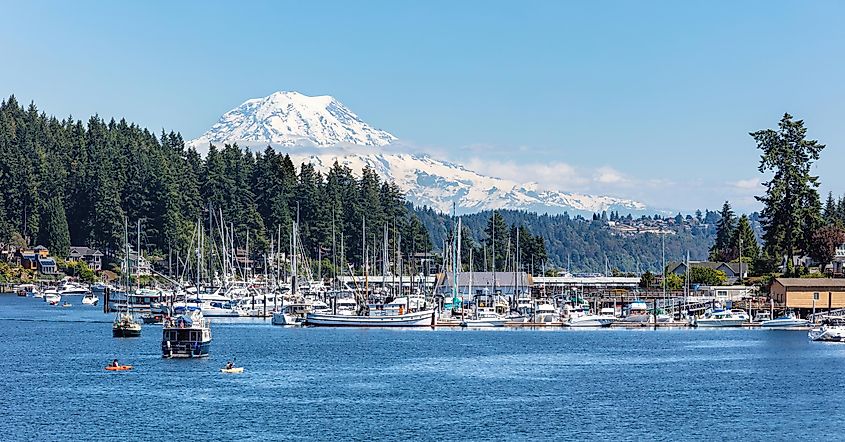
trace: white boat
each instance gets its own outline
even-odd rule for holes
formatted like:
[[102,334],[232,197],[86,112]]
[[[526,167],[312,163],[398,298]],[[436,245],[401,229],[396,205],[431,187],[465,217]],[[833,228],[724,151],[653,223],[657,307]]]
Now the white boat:
[[614,323],[617,319],[613,316],[607,315],[600,315],[587,314],[579,316],[572,316],[563,324],[570,327],[607,327]]
[[806,319],[801,319],[797,317],[792,312],[788,312],[782,316],[772,319],[762,321],[760,325],[762,328],[771,329],[804,329],[810,326],[810,321]]
[[282,307],[281,311],[273,312],[271,321],[272,325],[286,326],[301,325],[305,321],[306,315],[312,311],[312,306],[310,302],[304,301],[288,303]]
[[92,293],[87,293],[82,299],[82,303],[85,305],[95,305],[99,302],[99,298],[95,295]]
[[365,316],[355,315],[340,315],[317,313],[307,313],[305,321],[305,325],[311,326],[346,327],[412,327],[433,326],[435,323],[435,310],[425,310],[419,312],[398,314],[396,315],[369,315]]
[[162,357],[167,358],[199,358],[208,356],[212,339],[209,320],[205,319],[201,310],[194,307],[188,307],[174,309],[177,316],[164,319],[161,345]]
[[749,321],[749,316],[744,310],[738,309],[732,309],[730,310],[718,310],[706,312],[704,316],[699,318],[695,318],[693,324],[697,327],[739,327]]
[[197,307],[201,310],[204,317],[237,317],[242,316],[241,309],[239,305],[225,296],[215,293],[213,294],[201,294],[196,297],[186,300],[186,305]]
[[44,301],[51,305],[58,305],[61,300],[61,297],[55,289],[48,289],[44,291]]
[[845,318],[837,317],[823,319],[820,326],[809,331],[808,336],[812,341],[824,341],[841,342],[845,341]]
[[73,282],[65,282],[58,287],[58,291],[61,296],[82,296],[91,292],[88,287],[82,284]]
[[493,311],[481,311],[473,318],[465,319],[461,321],[460,326],[463,327],[503,327],[509,320],[508,318],[500,316]]
[[621,322],[630,323],[645,323],[652,322],[652,317],[649,312],[646,302],[638,300],[634,300],[630,305],[629,312],[625,317],[621,319]]
[[534,323],[560,323],[560,314],[555,307],[551,304],[547,302],[539,303],[536,310],[534,313]]

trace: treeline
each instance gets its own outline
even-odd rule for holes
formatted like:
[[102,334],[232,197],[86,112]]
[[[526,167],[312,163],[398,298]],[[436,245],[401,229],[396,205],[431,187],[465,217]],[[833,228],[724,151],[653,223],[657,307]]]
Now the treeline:
[[[132,227],[140,219],[144,250],[160,255],[178,251],[185,257],[194,253],[189,250],[197,221],[221,214],[232,228],[236,245],[244,247],[248,235],[251,253],[256,258],[268,250],[271,238],[280,238],[281,250],[286,252],[291,224],[298,216],[301,244],[312,257],[331,255],[333,245],[338,252],[342,236],[347,261],[362,263],[362,219],[366,219],[368,241],[381,244],[381,233],[386,225],[390,232],[390,247],[400,234],[403,253],[429,250],[431,245],[425,226],[407,206],[402,192],[394,184],[381,181],[373,170],[365,167],[358,179],[349,168],[335,163],[324,176],[310,164],[302,164],[298,171],[288,155],[279,154],[270,148],[256,155],[235,145],[212,146],[204,159],[193,149],[186,147],[181,135],[175,132],[156,134],[123,120],[107,122],[95,115],[86,123],[69,117],[61,120],[41,114],[33,103],[24,109],[13,96],[0,105],[0,242],[22,245],[41,243],[58,256],[67,255],[69,245],[90,245],[112,251],[122,248],[125,218]],[[369,236],[378,231],[378,241]]]
[[[555,267],[576,272],[604,273],[606,262],[609,271],[628,272],[643,272],[649,270],[660,273],[662,258],[662,235],[647,233],[629,236],[618,235],[610,229],[606,220],[598,219],[586,219],[578,215],[572,217],[568,214],[552,215],[514,210],[496,210],[508,228],[519,225],[528,233],[543,240],[545,252],[526,255],[531,249],[523,251],[520,261],[527,266],[533,263],[535,271],[539,272],[545,254],[546,267]],[[665,235],[666,262],[684,260],[688,251],[692,260],[703,260],[707,258],[709,248],[713,240],[712,230],[708,228],[691,229],[675,227],[674,234]],[[416,213],[431,233],[435,249],[439,249],[449,242],[448,232],[452,221],[449,216],[440,214],[429,208],[417,208]],[[462,223],[472,235],[476,244],[489,243],[488,228],[493,211],[485,211],[462,216]],[[513,239],[511,248],[516,245]],[[718,216],[709,217],[715,220]]]

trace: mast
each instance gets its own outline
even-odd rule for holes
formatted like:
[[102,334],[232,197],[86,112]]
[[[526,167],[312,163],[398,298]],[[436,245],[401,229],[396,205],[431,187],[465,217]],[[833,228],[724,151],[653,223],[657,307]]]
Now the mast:
[[[140,217],[137,221],[137,248],[138,246],[136,262],[137,284],[137,290],[140,291],[140,278],[141,274],[140,265],[141,253],[140,230]],[[127,300],[128,303],[128,297]]]

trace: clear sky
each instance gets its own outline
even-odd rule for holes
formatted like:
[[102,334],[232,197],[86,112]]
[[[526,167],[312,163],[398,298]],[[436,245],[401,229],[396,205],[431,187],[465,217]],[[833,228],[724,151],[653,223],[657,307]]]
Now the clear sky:
[[226,111],[246,100],[284,89],[336,97],[366,121],[426,150],[490,173],[555,188],[636,198],[655,207],[673,209],[718,208],[727,198],[742,210],[757,209],[752,196],[759,191],[758,154],[748,132],[774,126],[785,111],[807,121],[810,136],[828,145],[816,169],[825,192],[844,193],[845,90],[845,1],[606,1],[550,2],[428,1],[109,2],[36,2],[2,1],[0,35],[0,96],[14,94],[23,102],[33,101],[48,114],[84,118],[90,115],[124,117],[157,131],[163,128],[181,131],[187,140],[203,133]]

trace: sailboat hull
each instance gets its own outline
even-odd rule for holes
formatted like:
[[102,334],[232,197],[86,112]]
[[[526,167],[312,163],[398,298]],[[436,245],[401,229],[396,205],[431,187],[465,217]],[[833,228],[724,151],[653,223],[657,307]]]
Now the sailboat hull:
[[120,338],[136,337],[140,337],[141,333],[141,328],[134,329],[136,328],[113,328],[113,337]]
[[323,327],[416,327],[433,326],[435,323],[435,312],[431,310],[424,311],[399,315],[369,316],[334,315],[330,314],[310,313],[306,314],[305,325]]

